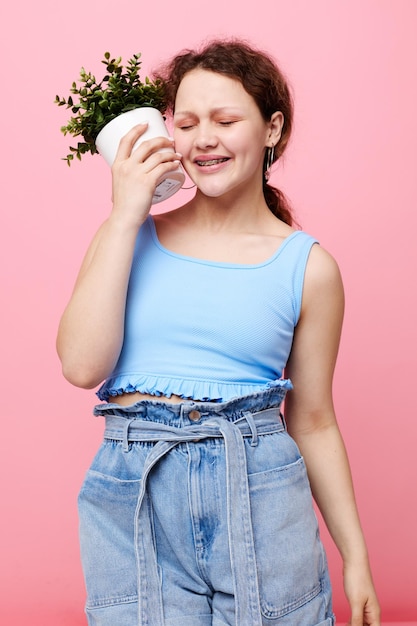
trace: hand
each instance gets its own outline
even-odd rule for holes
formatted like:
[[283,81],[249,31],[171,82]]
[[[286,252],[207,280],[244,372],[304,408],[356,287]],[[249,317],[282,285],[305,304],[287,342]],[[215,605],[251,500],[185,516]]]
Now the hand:
[[147,124],[141,124],[136,126],[121,139],[112,169],[113,185],[112,183],[113,214],[117,214],[138,227],[144,222],[151,208],[153,194],[157,186],[163,179],[167,172],[176,170],[182,156],[173,150],[173,140],[165,137],[159,137],[144,141],[139,147],[133,150],[134,145],[147,128]]
[[373,583],[369,565],[367,564],[360,566],[345,566],[344,571],[344,585],[346,596],[349,602],[351,610],[351,618],[347,625],[352,626],[380,626],[380,608]]

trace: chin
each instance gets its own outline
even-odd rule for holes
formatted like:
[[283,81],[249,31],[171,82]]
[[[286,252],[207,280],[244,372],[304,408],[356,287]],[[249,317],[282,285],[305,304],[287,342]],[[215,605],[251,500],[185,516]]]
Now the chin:
[[225,195],[226,195],[227,191],[221,190],[217,191],[211,190],[205,190],[200,188],[200,192],[205,196],[209,198],[220,198]]
[[201,184],[196,183],[200,192],[207,197],[214,198],[218,198],[223,196],[233,191],[235,188],[231,186],[220,185],[210,184],[204,182]]

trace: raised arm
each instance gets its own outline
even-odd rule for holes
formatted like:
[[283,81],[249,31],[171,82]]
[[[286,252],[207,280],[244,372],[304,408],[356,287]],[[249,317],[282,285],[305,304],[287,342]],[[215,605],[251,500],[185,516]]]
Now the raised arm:
[[344,444],[338,427],[333,404],[332,391],[333,376],[339,345],[344,309],[344,294],[339,270],[333,258],[319,246],[313,246],[306,271],[301,317],[296,331],[292,350],[286,372],[293,382],[294,388],[288,395],[286,402],[286,416],[290,433],[296,441],[305,460],[314,498],[322,514],[331,535],[343,559],[345,592],[351,607],[351,626],[380,626],[379,607],[372,580],[367,551],[357,509],[349,464]]
[[132,148],[136,140],[146,129],[146,125],[140,125],[131,130],[122,140],[112,169],[113,185],[113,207],[109,217],[96,234],[85,256],[72,295],[60,321],[57,340],[57,350],[61,361],[64,376],[74,385],[85,388],[93,388],[110,374],[119,356],[123,340],[126,296],[137,232],[150,211],[153,192],[165,173],[178,167],[179,155],[171,151],[157,152],[161,148],[173,147],[171,140],[161,137],[144,142],[132,154]]

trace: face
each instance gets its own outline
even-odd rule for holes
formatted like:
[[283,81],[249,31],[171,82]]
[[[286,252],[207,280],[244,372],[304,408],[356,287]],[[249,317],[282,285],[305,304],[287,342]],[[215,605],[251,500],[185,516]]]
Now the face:
[[182,164],[201,192],[210,197],[219,197],[229,192],[255,189],[262,185],[262,171],[265,147],[278,143],[282,125],[282,113],[273,114],[270,122],[265,122],[254,100],[245,90],[238,80],[210,71],[196,69],[186,74],[180,84],[176,97],[174,119],[174,136],[176,150],[183,155]]

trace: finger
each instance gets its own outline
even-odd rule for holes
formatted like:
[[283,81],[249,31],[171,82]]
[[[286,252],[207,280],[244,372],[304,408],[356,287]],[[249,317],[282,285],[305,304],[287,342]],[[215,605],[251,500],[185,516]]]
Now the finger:
[[151,154],[146,158],[143,161],[140,156],[135,154],[129,159],[131,171],[139,175],[151,176],[154,181],[159,180],[160,176],[167,172],[177,169],[180,164],[182,157],[181,153],[174,152],[174,150],[165,148]]
[[175,166],[178,166],[179,162],[181,161],[182,155],[172,150],[161,150],[152,154],[144,161],[140,161],[138,162],[144,166],[144,172],[149,172],[156,168],[162,164],[167,164],[171,165],[175,163]]
[[127,133],[123,136],[119,143],[118,150],[117,149],[115,160],[123,160],[129,158],[132,152],[132,150],[136,142],[145,132],[147,130],[148,124],[147,122],[140,124],[136,125]]
[[133,149],[132,157],[135,161],[140,162],[144,162],[148,160],[153,154],[158,154],[162,151],[166,152],[171,155],[174,154],[174,144],[172,139],[170,138],[160,136],[150,139],[144,141],[140,143],[137,148]]

